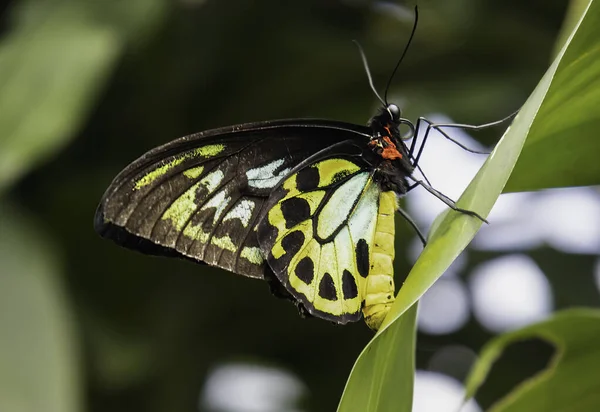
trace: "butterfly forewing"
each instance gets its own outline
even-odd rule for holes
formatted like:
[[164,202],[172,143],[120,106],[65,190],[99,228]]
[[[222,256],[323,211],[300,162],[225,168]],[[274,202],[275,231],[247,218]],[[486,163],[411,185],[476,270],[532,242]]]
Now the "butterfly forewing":
[[342,141],[352,139],[364,141],[366,134],[364,128],[331,122],[297,121],[289,122],[283,121],[230,127],[185,137],[153,150],[134,162],[117,176],[105,193],[96,215],[96,231],[122,244],[147,253],[177,255],[208,263],[243,275],[262,278],[264,274],[264,260],[256,234],[257,223],[268,207],[265,203],[274,188],[292,169],[315,153]]

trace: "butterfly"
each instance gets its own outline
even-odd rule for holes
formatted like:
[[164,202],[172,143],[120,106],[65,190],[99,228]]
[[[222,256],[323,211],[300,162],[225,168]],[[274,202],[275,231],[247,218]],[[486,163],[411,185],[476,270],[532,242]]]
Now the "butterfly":
[[[149,151],[119,173],[104,193],[95,215],[95,229],[100,235],[126,247],[149,254],[181,257],[219,267],[244,276],[267,280],[274,294],[293,300],[303,313],[341,324],[358,321],[362,316],[371,329],[377,330],[394,302],[395,290],[393,274],[395,217],[398,211],[426,242],[410,218],[399,208],[398,198],[417,186],[423,186],[454,209],[481,218],[476,213],[461,209],[426,183],[413,176],[423,145],[418,152],[415,145],[419,128],[426,124],[428,133],[435,125],[423,118],[415,124],[402,117],[399,107],[380,97],[375,90],[361,49],[369,80],[382,105],[366,126],[327,120],[283,120],[245,124],[206,131],[181,138]],[[407,135],[400,135],[401,125],[410,129]]]

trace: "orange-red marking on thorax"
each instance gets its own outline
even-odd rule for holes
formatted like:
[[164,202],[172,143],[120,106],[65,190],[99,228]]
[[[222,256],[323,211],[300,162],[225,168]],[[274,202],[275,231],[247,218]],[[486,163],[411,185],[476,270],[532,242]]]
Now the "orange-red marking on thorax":
[[370,141],[369,144],[371,146],[379,146],[382,150],[380,154],[382,158],[387,160],[402,159],[402,154],[398,151],[396,146],[391,140],[389,136],[392,134],[389,126],[384,126],[384,128],[389,134],[382,136],[383,144],[379,141],[375,140]]
[[387,143],[387,146],[383,148],[381,155],[384,159],[388,160],[401,159],[402,157],[401,153],[398,151],[395,145],[390,139],[388,136],[383,136],[383,140]]

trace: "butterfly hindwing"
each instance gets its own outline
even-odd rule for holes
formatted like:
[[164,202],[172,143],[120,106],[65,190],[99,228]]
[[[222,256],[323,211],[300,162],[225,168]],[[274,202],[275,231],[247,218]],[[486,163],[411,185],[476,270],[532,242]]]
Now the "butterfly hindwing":
[[[373,168],[353,151],[350,144],[328,150],[318,159],[312,159],[293,170],[273,193],[267,202],[265,212],[258,229],[258,238],[263,254],[279,280],[286,288],[311,314],[340,323],[359,320],[365,300],[373,289],[367,281],[372,265],[380,261],[372,252],[380,246],[374,244],[382,238],[378,230],[393,231],[393,205],[391,219],[391,229],[388,221],[382,226],[385,217],[380,219],[380,198],[383,193],[373,178]],[[393,282],[382,289],[393,291]]]
[[98,232],[126,246],[148,253],[180,256],[203,262],[251,277],[263,278],[265,264],[255,230],[260,217],[264,215],[265,204],[272,191],[287,173],[311,155],[347,139],[364,139],[364,128],[332,122],[297,121],[280,121],[229,127],[181,138],[149,152],[134,162],[118,175],[107,190],[96,213],[95,227]]

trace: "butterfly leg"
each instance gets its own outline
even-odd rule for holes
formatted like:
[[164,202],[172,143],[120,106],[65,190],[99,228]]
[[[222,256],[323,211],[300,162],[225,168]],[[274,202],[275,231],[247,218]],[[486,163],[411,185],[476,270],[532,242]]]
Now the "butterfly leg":
[[403,208],[398,207],[397,210],[400,215],[406,220],[413,229],[420,239],[423,244],[424,248],[426,246],[427,242],[425,237],[418,227],[416,223],[408,214],[407,212],[402,209]]
[[310,318],[314,318],[301,302],[297,301],[295,302],[294,302],[297,308],[299,314],[301,318],[305,319]]
[[454,210],[461,213],[473,216],[484,222],[489,224],[489,222],[484,218],[477,213],[473,211],[457,207],[455,202],[447,196],[432,187],[421,180],[415,179],[411,177],[411,178],[415,183],[408,188],[408,190],[412,190],[415,186],[421,186],[443,202],[449,207]]
[[488,128],[497,126],[515,118],[518,113],[519,113],[520,109],[502,119],[492,122],[484,124],[479,125],[461,124],[452,123],[444,124],[432,124],[432,122],[425,118],[422,117],[418,119],[420,120],[422,119],[432,125],[435,129],[442,127],[459,128],[468,130],[477,131]]
[[[435,123],[424,117],[419,117],[416,123],[415,139],[412,142],[409,153],[413,159],[413,163],[417,165],[423,150],[427,139],[431,130],[436,130],[449,140],[468,152],[479,154],[490,154],[486,152],[477,151],[469,148],[464,145],[450,136],[442,128],[459,128],[465,130],[476,131],[500,125],[512,119],[520,112],[518,110],[510,115],[500,120],[480,125],[475,125],[451,123]],[[416,156],[413,157],[416,144],[416,138],[418,135],[419,130],[425,123],[428,126],[424,133],[423,141],[419,148]]]
[[272,271],[270,267],[266,266],[265,269],[264,278],[268,285],[270,290],[271,294],[278,298],[279,298],[291,301],[295,303],[297,301],[293,297],[281,283],[274,273]]

